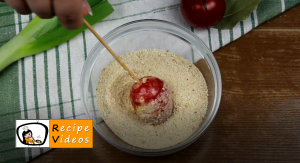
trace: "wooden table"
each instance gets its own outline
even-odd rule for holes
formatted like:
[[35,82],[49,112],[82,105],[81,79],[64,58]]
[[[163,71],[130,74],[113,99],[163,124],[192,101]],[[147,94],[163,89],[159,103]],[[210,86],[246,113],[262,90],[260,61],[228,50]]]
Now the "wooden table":
[[31,162],[119,162],[201,162],[258,162],[263,161],[300,162],[300,4],[290,10],[265,23],[236,41],[218,50],[214,55],[219,65],[222,74],[223,86],[222,98],[219,110],[214,120],[208,129],[194,144],[179,152],[167,156],[151,158],[135,156],[121,151],[109,144],[94,131],[94,149],[55,149],[38,157]]

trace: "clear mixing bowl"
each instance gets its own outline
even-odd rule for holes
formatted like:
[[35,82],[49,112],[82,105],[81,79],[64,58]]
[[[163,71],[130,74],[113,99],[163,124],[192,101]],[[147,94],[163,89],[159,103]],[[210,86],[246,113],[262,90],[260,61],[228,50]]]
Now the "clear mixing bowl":
[[209,96],[207,112],[202,122],[197,129],[189,138],[178,144],[167,148],[154,150],[138,148],[126,143],[113,133],[102,118],[97,105],[96,88],[99,76],[102,70],[114,59],[108,51],[98,41],[91,51],[84,65],[81,77],[81,88],[80,88],[82,104],[88,118],[93,119],[93,126],[98,134],[111,144],[119,149],[132,154],[144,156],[160,156],[176,152],[188,146],[201,136],[212,121],[216,114],[220,103],[222,86],[219,68],[215,59],[212,53],[201,40],[200,38],[190,31],[180,26],[169,22],[158,20],[140,20],[125,24],[113,30],[103,37],[103,38],[118,56],[134,50],[147,49],[164,49],[182,56],[194,63],[202,73],[207,83]]

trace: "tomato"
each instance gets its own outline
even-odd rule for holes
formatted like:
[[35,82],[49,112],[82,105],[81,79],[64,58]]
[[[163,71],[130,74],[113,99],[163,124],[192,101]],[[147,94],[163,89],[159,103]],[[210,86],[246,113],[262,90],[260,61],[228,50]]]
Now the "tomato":
[[162,80],[158,78],[150,76],[147,76],[140,79],[140,83],[134,83],[130,91],[130,100],[136,114],[143,120],[148,123],[153,124],[159,124],[166,121],[168,118],[172,113],[173,107],[173,103],[171,98],[171,94],[169,88],[166,83]]
[[226,7],[226,1],[224,0],[181,0],[181,12],[186,21],[192,26],[196,28],[203,28],[201,29],[209,28],[214,26],[221,21],[225,13]]

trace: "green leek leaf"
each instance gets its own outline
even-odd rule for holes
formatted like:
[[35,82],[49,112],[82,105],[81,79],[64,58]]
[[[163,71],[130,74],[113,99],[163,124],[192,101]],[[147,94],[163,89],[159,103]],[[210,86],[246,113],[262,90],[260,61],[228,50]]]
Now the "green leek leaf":
[[252,11],[257,9],[258,5],[261,0],[226,0],[226,9],[225,14],[223,18],[214,28],[221,29],[230,29],[234,27],[239,21],[246,20],[249,16]]
[[[20,33],[0,48],[0,71],[1,71],[10,64],[17,60],[27,56],[33,55],[44,51],[50,49],[63,43],[69,40],[86,29],[87,27],[83,24],[79,29],[73,30],[68,30],[62,27],[57,17],[50,19],[42,19],[36,16]],[[114,10],[107,0],[88,0],[92,10],[93,16],[88,15],[84,18],[92,25],[100,21],[112,13]]]

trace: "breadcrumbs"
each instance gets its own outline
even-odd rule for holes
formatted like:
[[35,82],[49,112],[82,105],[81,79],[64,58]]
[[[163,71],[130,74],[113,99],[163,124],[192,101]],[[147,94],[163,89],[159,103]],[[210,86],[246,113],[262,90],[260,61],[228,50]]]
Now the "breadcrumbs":
[[131,87],[134,81],[125,69],[115,60],[111,62],[106,66],[105,71],[101,71],[97,88],[97,100],[101,115],[106,123],[113,132],[124,141],[134,146],[147,149],[157,149],[169,147],[177,144],[183,141],[193,134],[200,124],[206,113],[208,101],[208,92],[205,80],[198,68],[189,61],[176,54],[163,50],[154,50],[140,50],[127,53],[121,56],[122,61],[133,71],[138,78],[146,76],[154,76],[163,80],[169,85],[172,95],[174,106],[173,112],[170,118],[165,122],[159,125],[152,125],[144,122],[132,111],[132,107],[129,96]]

